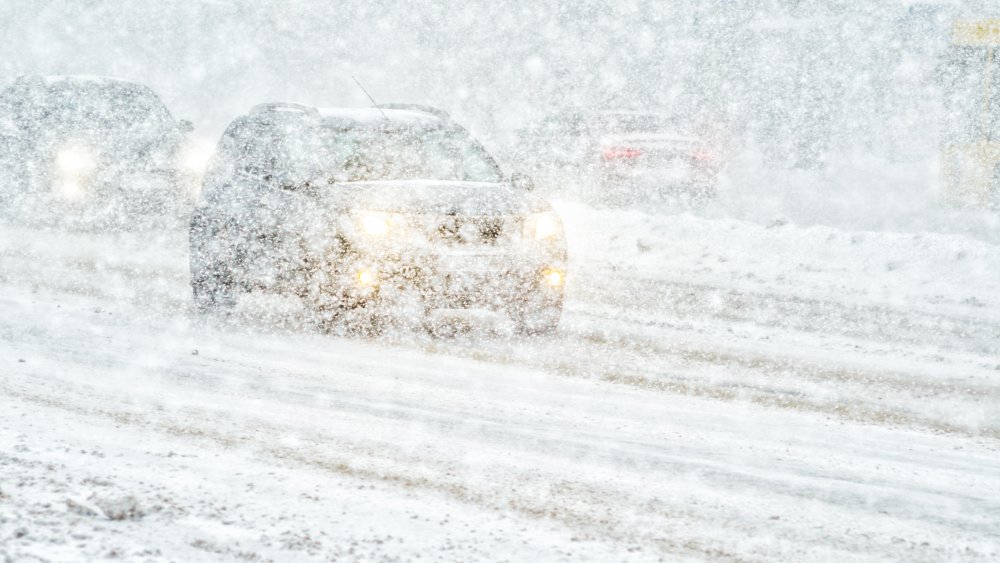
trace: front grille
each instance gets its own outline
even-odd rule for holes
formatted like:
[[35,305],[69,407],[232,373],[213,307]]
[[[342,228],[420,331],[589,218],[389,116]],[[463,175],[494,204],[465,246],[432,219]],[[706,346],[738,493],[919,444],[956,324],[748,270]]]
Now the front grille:
[[454,245],[494,245],[508,237],[513,231],[514,218],[499,216],[472,216],[446,215],[434,219],[431,223],[428,234],[429,238],[432,242]]

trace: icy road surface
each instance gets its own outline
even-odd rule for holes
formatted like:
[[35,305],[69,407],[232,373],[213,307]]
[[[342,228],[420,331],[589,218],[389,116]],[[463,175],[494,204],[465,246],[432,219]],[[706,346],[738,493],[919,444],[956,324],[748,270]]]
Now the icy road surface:
[[451,339],[401,332],[372,341],[325,336],[297,325],[295,305],[262,300],[245,308],[241,323],[204,323],[189,314],[185,233],[178,229],[117,235],[47,232],[0,226],[0,557],[15,561],[122,557],[128,560],[681,560],[789,560],[996,561],[1000,552],[1000,247],[967,236],[853,232],[677,215],[654,216],[562,204],[573,258],[566,314],[557,337],[515,340],[480,327]]

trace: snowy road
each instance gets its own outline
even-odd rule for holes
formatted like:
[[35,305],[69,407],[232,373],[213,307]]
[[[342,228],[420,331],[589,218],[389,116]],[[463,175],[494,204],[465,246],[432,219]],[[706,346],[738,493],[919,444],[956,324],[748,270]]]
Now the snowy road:
[[14,560],[120,556],[141,560],[444,559],[569,560],[994,560],[1000,556],[1000,262],[1000,247],[953,235],[868,233],[605,211],[563,203],[573,259],[566,316],[557,337],[522,341],[480,330],[448,340],[400,332],[371,342],[324,336],[296,326],[294,305],[271,303],[251,328],[203,323],[189,316],[184,232],[165,229],[155,236],[41,233],[0,226],[0,553]]

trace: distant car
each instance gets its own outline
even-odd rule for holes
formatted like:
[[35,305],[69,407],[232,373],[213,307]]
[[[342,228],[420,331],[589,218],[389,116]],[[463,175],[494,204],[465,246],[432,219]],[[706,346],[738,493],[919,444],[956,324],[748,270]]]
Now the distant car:
[[571,110],[557,113],[522,131],[515,153],[515,159],[527,166],[547,190],[581,196],[608,204],[641,203],[679,196],[702,200],[716,197],[718,177],[724,165],[721,149],[704,136],[695,135],[692,126],[676,118],[658,114],[627,111],[593,111]]
[[191,122],[175,120],[159,98],[146,86],[111,78],[79,76],[29,76],[20,78],[0,92],[0,163],[14,179],[0,188],[0,194],[8,206],[33,204],[30,213],[52,212],[58,214],[88,210],[99,216],[163,213],[191,204],[197,174],[187,137],[192,128]]
[[544,201],[530,192],[530,178],[516,174],[508,178],[481,144],[441,111],[421,106],[394,105],[376,109],[323,109],[280,103],[260,105],[231,122],[219,143],[190,223],[191,284],[197,309],[207,311],[231,308],[244,293],[252,291],[298,296],[315,311],[326,326],[348,326],[376,332],[403,313],[418,317],[426,325],[436,310],[483,310],[507,315],[522,334],[554,332],[561,316],[566,263],[566,245],[561,221]]

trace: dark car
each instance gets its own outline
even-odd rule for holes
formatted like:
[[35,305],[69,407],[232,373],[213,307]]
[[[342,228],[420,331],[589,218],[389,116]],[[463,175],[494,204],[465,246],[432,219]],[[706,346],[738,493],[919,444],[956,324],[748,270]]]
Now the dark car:
[[201,200],[193,212],[190,228],[191,283],[198,310],[230,309],[244,293],[254,291],[299,296],[327,326],[353,326],[376,331],[402,314],[417,315],[425,322],[439,311],[490,311],[508,316],[521,333],[545,333],[556,329],[562,309],[566,248],[561,221],[544,201],[530,192],[531,182],[524,176],[507,177],[483,146],[443,112],[422,106],[363,109],[320,109],[292,104],[264,104],[235,119],[226,130],[206,174]]
[[612,111],[567,110],[553,114],[521,132],[515,154],[547,190],[614,205],[649,202],[679,196],[702,200],[716,196],[718,178],[723,167],[723,155],[720,145],[703,132],[695,132],[698,128],[682,119],[660,114],[618,110]]
[[4,167],[15,180],[6,184],[1,191],[8,209],[23,210],[25,214],[51,213],[62,216],[89,213],[97,217],[124,215],[163,213],[180,208],[193,199],[196,171],[185,168],[188,132],[193,128],[189,122],[175,120],[156,94],[145,86],[113,78],[80,76],[29,76],[20,78],[0,92],[0,143],[0,156]]

